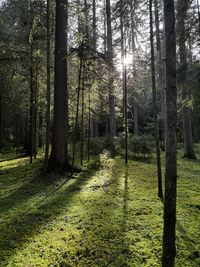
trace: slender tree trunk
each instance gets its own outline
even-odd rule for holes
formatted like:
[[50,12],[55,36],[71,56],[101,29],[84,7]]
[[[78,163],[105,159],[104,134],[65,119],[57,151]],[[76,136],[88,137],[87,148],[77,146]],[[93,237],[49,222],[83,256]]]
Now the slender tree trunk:
[[72,162],[72,174],[74,170],[75,159],[76,147],[76,137],[78,124],[79,110],[80,94],[81,86],[82,70],[83,64],[83,60],[81,56],[80,60],[79,75],[78,80],[77,97],[76,114],[74,127],[73,140],[73,149],[72,153],[73,151]]
[[167,121],[166,144],[166,166],[165,187],[164,210],[164,218],[163,239],[162,267],[174,267],[176,252],[175,242],[176,236],[176,199],[177,177],[177,139],[176,135],[177,127],[177,101],[176,78],[176,44],[175,21],[175,17],[174,0],[164,0],[164,13],[165,35],[166,61],[166,117]]
[[45,162],[44,160],[45,167],[45,171],[47,171],[48,162],[49,152],[49,148],[50,130],[50,111],[51,93],[51,76],[50,74],[51,70],[50,53],[51,49],[50,32],[50,0],[47,0],[46,18],[47,36],[47,66],[46,64],[47,70],[47,82],[46,87],[47,85],[46,92],[46,100],[47,104],[46,109],[46,136],[45,155]]
[[[135,11],[136,5],[135,0],[131,0],[130,2],[131,14],[131,41],[132,47],[133,63],[133,80],[135,81],[136,77],[135,54],[135,21],[134,23]],[[135,86],[135,82],[134,82],[133,87],[135,97],[134,101],[133,105],[134,103],[133,113],[134,111],[134,134],[137,135],[138,135],[138,107],[137,98],[137,94]]]
[[0,153],[2,152],[2,148],[3,140],[2,141],[3,137],[3,133],[2,120],[2,110],[3,104],[2,106],[3,102],[3,82],[4,81],[0,80]]
[[[127,67],[125,63],[124,76],[124,116],[125,132],[125,164],[128,164],[128,121],[127,104]],[[125,49],[125,59],[126,57],[126,47]]]
[[125,63],[124,46],[124,26],[123,9],[123,2],[124,1],[120,0],[120,26],[121,42],[121,57],[122,73],[122,83],[123,99],[123,119],[125,115],[125,93],[124,89],[125,81]]
[[34,97],[34,141],[33,139],[34,145],[34,150],[33,148],[34,157],[36,160],[38,149],[38,95],[39,91],[38,84],[38,68],[37,63],[36,61],[35,80],[36,78],[35,82]]
[[106,54],[107,48],[107,34],[106,19],[106,0],[104,0],[104,6],[103,10],[104,20],[104,30],[103,34],[104,36],[103,40],[104,50],[104,54]]
[[187,58],[186,43],[185,22],[187,12],[190,2],[189,0],[185,1],[182,1],[178,0],[177,5],[177,27],[178,43],[179,47],[180,63],[180,67],[179,76],[178,78],[179,84],[182,90],[183,112],[183,121],[184,143],[184,157],[192,159],[196,158],[193,148],[193,143],[192,122],[192,112],[190,107],[188,107],[187,102],[190,98],[190,94],[188,90],[188,88],[186,88],[187,72]]
[[157,61],[158,79],[158,88],[160,92],[161,98],[161,114],[163,125],[163,133],[164,145],[165,147],[165,142],[166,124],[166,105],[165,86],[165,76],[163,63],[162,56],[161,40],[160,35],[160,23],[159,12],[158,1],[156,0],[154,0],[155,10],[155,17],[156,35],[156,39],[157,57]]
[[138,103],[136,99],[135,99],[133,104],[134,106],[133,105],[134,119],[134,135],[138,135],[139,131],[138,124]]
[[55,77],[54,100],[54,110],[53,133],[52,148],[51,157],[49,161],[49,169],[56,171],[66,169],[69,164],[68,159],[68,132],[68,103],[67,80],[67,26],[68,16],[67,12],[68,6],[68,0],[56,0],[56,23],[55,46]]
[[89,163],[90,157],[90,140],[91,136],[90,134],[91,128],[90,130],[91,126],[91,111],[90,113],[91,106],[90,91],[89,92],[89,100],[88,115],[88,142],[87,146],[88,144],[87,148],[88,160]]
[[93,0],[92,5],[93,3],[92,7],[93,17],[92,25],[93,39],[93,50],[96,51],[97,49],[97,26],[96,11],[96,0]]
[[157,111],[158,113],[157,104],[157,95],[156,88],[155,69],[155,58],[154,49],[153,30],[153,22],[152,5],[152,1],[154,0],[150,0],[149,4],[150,24],[150,33],[151,53],[151,62],[152,82],[152,94],[153,98],[154,116],[154,131],[156,150],[157,167],[158,187],[158,196],[162,201],[163,199],[162,180],[161,160],[160,151],[159,132],[158,124]]
[[82,103],[81,118],[81,145],[80,149],[81,147],[80,151],[81,165],[83,165],[84,149],[84,100],[85,102],[84,97],[84,91],[85,83],[85,79],[84,74],[85,76],[85,70],[83,70],[82,85],[82,99],[81,103],[82,101],[81,105]]
[[30,65],[31,63],[30,70],[30,114],[29,131],[29,139],[30,157],[30,164],[31,164],[33,159],[33,155],[34,137],[34,86],[33,81],[34,77],[33,68],[33,46],[31,43],[31,54]]
[[109,71],[108,76],[109,96],[109,122],[110,132],[109,136],[112,141],[113,139],[113,137],[116,136],[116,130],[115,111],[115,99],[114,90],[113,67],[113,51],[112,36],[111,17],[111,11],[110,0],[106,0],[106,8],[107,28],[107,44],[108,52],[107,50],[108,57],[107,55],[108,61]]

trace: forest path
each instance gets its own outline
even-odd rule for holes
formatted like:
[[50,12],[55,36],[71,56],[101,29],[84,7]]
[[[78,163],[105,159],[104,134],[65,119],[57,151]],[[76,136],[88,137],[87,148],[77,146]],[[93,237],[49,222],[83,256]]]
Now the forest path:
[[[2,261],[1,266],[95,266],[123,266],[160,266],[162,238],[162,205],[157,196],[157,187],[155,162],[130,161],[128,166],[124,166],[124,160],[120,158],[110,159],[106,154],[102,154],[98,162],[92,163],[80,174],[66,182],[63,186],[58,187],[64,180],[57,180],[54,184],[39,177],[31,178],[35,168],[39,167],[41,163],[37,160],[30,168],[25,159],[16,160],[16,164],[12,170],[13,162],[8,161],[8,172],[0,176],[3,194],[0,199],[0,210],[1,214],[0,229],[0,242]],[[189,234],[182,231],[178,241],[182,250],[178,253],[179,261],[177,266],[192,266],[198,266],[198,258],[196,254],[198,241],[198,222],[195,207],[181,206],[178,215],[181,219],[181,225],[190,232],[190,239],[185,241],[185,237]],[[195,185],[198,172],[197,165],[190,183],[190,189],[195,193],[186,200],[195,202],[195,195],[198,189]],[[189,216],[193,216],[194,223],[190,226]],[[185,186],[189,182],[185,176]],[[191,251],[187,251],[189,244]]]

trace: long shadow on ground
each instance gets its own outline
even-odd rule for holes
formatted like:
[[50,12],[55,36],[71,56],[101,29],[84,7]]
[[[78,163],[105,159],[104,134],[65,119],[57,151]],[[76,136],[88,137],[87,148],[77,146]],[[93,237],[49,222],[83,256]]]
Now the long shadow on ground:
[[[65,189],[60,192],[51,192],[55,196],[46,197],[32,208],[32,210],[25,211],[21,211],[17,214],[13,216],[11,220],[2,225],[0,225],[1,229],[0,244],[1,249],[0,254],[0,258],[4,264],[7,258],[13,255],[16,249],[22,246],[23,243],[27,241],[27,237],[31,237],[38,233],[40,228],[51,219],[55,218],[56,216],[60,214],[65,206],[70,203],[71,198],[80,190],[95,173],[96,169],[89,168],[88,170],[83,172],[76,180],[70,181],[69,185],[65,184]],[[43,180],[41,184],[40,178],[36,177],[12,194],[7,198],[2,200],[2,203],[4,203],[10,199],[10,209],[14,204],[16,200],[18,203],[26,201],[39,191],[43,191],[45,192],[50,184],[49,182],[45,183]],[[32,185],[35,188],[31,188]],[[21,196],[18,200],[18,198],[21,194]]]

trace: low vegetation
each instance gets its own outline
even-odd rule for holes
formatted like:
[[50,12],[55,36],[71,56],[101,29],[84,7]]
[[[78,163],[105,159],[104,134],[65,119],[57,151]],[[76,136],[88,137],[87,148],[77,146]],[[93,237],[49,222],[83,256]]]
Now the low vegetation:
[[[90,163],[84,163],[83,172],[71,178],[64,176],[44,177],[40,171],[42,163],[40,158],[30,165],[27,158],[14,158],[13,154],[6,155],[0,163],[1,170],[0,179],[0,210],[1,214],[0,225],[0,250],[1,261],[0,266],[43,266],[75,266],[116,266],[160,266],[161,261],[162,243],[163,205],[157,197],[157,184],[155,159],[141,160],[130,160],[129,165],[125,168],[124,161],[119,155],[112,159],[108,152],[104,151],[100,156],[92,159]],[[179,157],[178,163],[179,173],[178,179],[177,220],[177,253],[176,266],[185,267],[196,267],[200,265],[199,244],[199,223],[198,219],[200,206],[199,192],[200,188],[199,179],[200,167],[199,160],[187,160]],[[199,146],[196,150],[200,159],[200,149]]]

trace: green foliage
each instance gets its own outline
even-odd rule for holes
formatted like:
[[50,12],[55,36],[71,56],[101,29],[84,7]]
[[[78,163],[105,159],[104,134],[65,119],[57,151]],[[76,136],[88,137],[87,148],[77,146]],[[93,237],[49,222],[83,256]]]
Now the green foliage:
[[90,153],[93,155],[98,155],[104,151],[102,150],[106,150],[105,149],[110,151],[113,152],[114,148],[113,144],[112,143],[109,139],[110,138],[101,137],[97,137],[99,138],[92,138],[90,142]]
[[140,136],[132,135],[129,141],[130,151],[136,155],[134,156],[150,157],[152,155],[154,148],[154,142],[153,137],[148,135],[144,135]]

